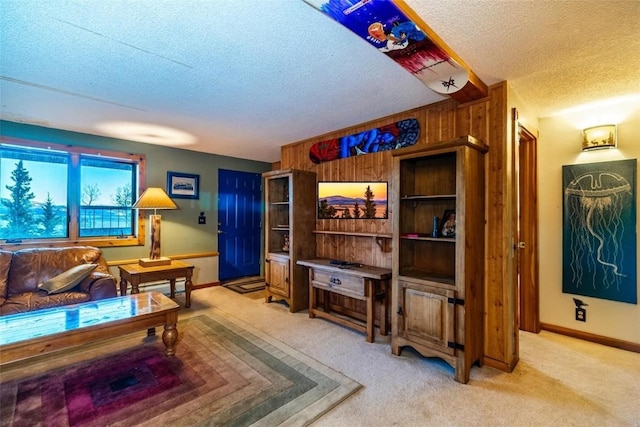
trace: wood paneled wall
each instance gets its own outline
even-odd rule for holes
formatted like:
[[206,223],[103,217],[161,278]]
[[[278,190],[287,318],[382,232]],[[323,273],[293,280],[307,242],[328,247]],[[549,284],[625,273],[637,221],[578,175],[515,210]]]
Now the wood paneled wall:
[[[512,267],[512,234],[510,217],[513,213],[510,183],[512,147],[507,137],[507,86],[504,82],[489,88],[489,97],[475,102],[462,104],[449,100],[411,110],[284,146],[281,151],[280,167],[316,171],[318,181],[387,181],[389,185],[389,194],[393,194],[392,183],[392,161],[390,152],[371,154],[328,162],[317,165],[312,163],[309,157],[309,149],[314,143],[357,133],[390,124],[403,119],[415,118],[420,122],[421,134],[418,144],[425,145],[454,139],[461,136],[470,135],[483,141],[491,148],[485,157],[487,164],[486,222],[485,303],[485,363],[509,372],[517,361],[517,347],[515,323],[514,286],[511,276]],[[341,259],[391,269],[391,250],[390,240],[383,244],[371,237],[343,235],[327,235],[317,234],[316,238],[317,256]],[[316,220],[316,230],[376,233],[391,235],[394,213],[390,204],[388,220]]]

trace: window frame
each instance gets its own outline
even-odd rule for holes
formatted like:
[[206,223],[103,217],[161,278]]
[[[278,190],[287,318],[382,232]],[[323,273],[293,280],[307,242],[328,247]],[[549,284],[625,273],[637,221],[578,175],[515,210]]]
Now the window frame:
[[[80,238],[79,221],[81,194],[75,194],[74,187],[76,183],[69,180],[67,184],[69,197],[67,209],[68,213],[68,238],[40,239],[23,239],[19,242],[8,243],[4,240],[0,240],[0,249],[8,251],[36,247],[58,247],[80,245],[103,247],[144,246],[145,238],[145,218],[144,211],[138,210],[138,215],[132,215],[132,219],[136,218],[136,235],[122,238],[106,237],[90,237]],[[37,141],[12,137],[0,136],[0,144],[7,144],[27,148],[49,149],[68,153],[70,157],[69,168],[79,167],[80,157],[84,155],[103,157],[135,163],[137,167],[137,177],[138,189],[132,189],[137,198],[145,188],[146,176],[146,159],[144,154],[137,154],[120,152],[103,149]]]

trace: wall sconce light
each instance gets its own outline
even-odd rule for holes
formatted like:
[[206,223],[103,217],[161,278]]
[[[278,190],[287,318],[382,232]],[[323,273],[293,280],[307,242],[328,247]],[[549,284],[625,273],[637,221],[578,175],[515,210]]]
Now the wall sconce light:
[[616,125],[610,124],[612,125],[604,125],[587,128],[583,130],[583,139],[582,150],[584,151],[603,148],[615,148],[617,144]]

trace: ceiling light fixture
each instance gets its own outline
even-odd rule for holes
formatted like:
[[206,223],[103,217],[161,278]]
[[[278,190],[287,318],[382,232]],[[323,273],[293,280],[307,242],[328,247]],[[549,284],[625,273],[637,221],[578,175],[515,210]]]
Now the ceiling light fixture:
[[131,122],[120,121],[116,122],[108,122],[102,123],[96,126],[98,130],[114,137],[127,140],[166,146],[181,146],[194,144],[197,142],[195,136],[189,133],[169,127],[150,124]]

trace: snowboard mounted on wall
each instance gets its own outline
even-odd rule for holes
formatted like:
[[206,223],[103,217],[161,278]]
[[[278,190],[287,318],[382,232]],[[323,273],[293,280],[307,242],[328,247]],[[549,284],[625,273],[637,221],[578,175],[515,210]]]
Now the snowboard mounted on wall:
[[391,0],[303,0],[307,3],[324,13],[356,34],[400,65],[420,80],[433,91],[445,95],[455,93],[464,87],[469,79],[469,73],[434,42]]
[[420,134],[420,126],[417,119],[412,118],[396,122],[392,124],[351,135],[330,140],[318,142],[312,145],[309,152],[309,155],[312,162],[318,164],[324,162],[365,154],[402,148],[413,145],[418,141]]

